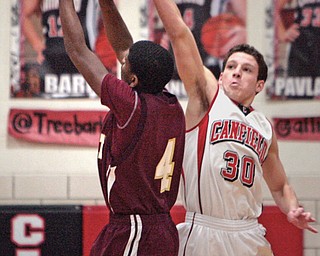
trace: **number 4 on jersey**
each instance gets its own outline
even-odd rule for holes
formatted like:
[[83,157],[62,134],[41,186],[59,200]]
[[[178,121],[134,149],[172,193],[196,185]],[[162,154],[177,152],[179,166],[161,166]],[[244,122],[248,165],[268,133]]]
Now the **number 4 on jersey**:
[[169,139],[164,153],[156,168],[155,177],[155,179],[161,179],[161,186],[160,193],[162,193],[166,191],[170,191],[171,182],[174,169],[174,162],[172,162],[175,146],[176,139],[174,137],[173,139]]

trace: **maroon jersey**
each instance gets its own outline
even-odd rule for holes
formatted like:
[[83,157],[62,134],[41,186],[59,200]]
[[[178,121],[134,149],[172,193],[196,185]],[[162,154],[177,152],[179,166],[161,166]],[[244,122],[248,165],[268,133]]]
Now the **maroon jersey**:
[[117,214],[139,214],[144,215],[164,213],[168,213],[176,200],[182,166],[182,161],[184,148],[185,128],[184,114],[180,104],[175,96],[165,91],[156,95],[143,93],[139,94],[124,82],[109,74],[103,79],[101,93],[101,103],[107,106],[110,110],[105,119],[100,140],[98,156],[98,161],[100,180],[105,200],[111,212]]

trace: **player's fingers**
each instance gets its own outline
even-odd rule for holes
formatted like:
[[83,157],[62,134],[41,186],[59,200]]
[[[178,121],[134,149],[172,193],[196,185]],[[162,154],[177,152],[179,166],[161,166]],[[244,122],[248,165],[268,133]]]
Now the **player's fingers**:
[[307,228],[308,230],[314,233],[318,233],[318,230],[315,228],[309,225]]
[[298,207],[295,212],[300,215],[301,214],[304,212],[304,208],[302,207]]
[[306,218],[311,217],[311,213],[309,212],[303,212],[300,214]]

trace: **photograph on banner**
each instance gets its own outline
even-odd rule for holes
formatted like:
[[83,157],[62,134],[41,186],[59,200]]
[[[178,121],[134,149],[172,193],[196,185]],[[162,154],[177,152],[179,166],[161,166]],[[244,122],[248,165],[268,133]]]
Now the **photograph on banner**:
[[[45,98],[49,99],[60,98],[96,98],[96,94],[91,89],[82,76],[75,67],[66,52],[64,47],[63,36],[59,13],[59,0],[11,0],[12,5],[11,32],[11,88],[10,93],[12,98]],[[99,7],[98,0],[74,0],[74,4],[85,32],[85,37],[88,47],[96,53],[110,72],[116,73],[117,69],[116,55],[111,47],[105,34]]]
[[[218,79],[221,71],[223,59],[229,49],[238,44],[247,43],[246,17],[247,7],[247,0],[175,0],[178,7],[185,22],[192,32],[198,46],[204,65],[209,68]],[[166,35],[160,19],[157,14],[152,0],[148,0],[149,17],[148,24],[150,33],[149,34],[149,39],[157,42],[166,48],[172,50],[167,36]],[[175,94],[180,98],[186,98],[187,96],[182,83],[176,71],[175,72],[173,78],[167,87],[169,91]]]
[[284,0],[274,1],[269,2],[271,11],[267,13],[274,18],[269,17],[267,22],[268,26],[269,34],[273,34],[273,39],[268,50],[274,52],[269,54],[272,58],[272,75],[274,76],[271,83],[268,87],[267,93],[270,99],[275,100],[298,99],[320,99],[320,50],[319,46],[320,38],[320,1],[316,0]]

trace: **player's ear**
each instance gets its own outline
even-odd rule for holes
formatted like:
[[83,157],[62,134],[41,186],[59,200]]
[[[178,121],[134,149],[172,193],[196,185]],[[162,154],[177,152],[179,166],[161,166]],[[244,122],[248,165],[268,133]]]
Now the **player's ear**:
[[262,91],[264,87],[265,83],[263,80],[259,80],[257,81],[256,90],[256,94]]
[[133,74],[130,81],[130,87],[132,87],[132,88],[137,86],[138,84],[138,77],[134,74]]

